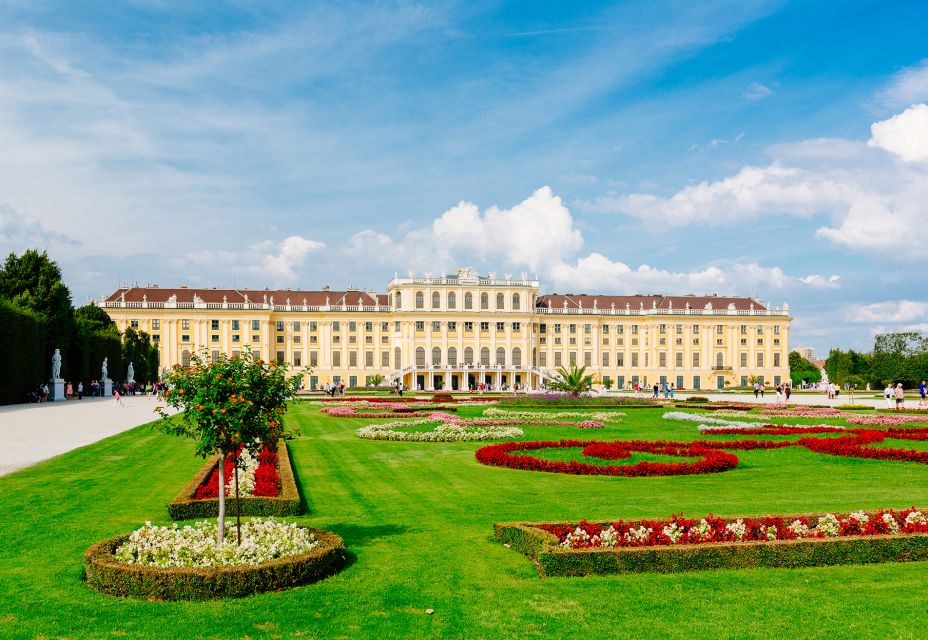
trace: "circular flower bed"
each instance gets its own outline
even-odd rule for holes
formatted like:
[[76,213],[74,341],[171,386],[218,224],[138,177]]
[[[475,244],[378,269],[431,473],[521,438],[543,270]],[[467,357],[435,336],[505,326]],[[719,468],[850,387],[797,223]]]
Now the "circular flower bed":
[[[476,459],[483,464],[517,469],[581,475],[600,475],[633,477],[686,475],[722,472],[734,468],[739,461],[735,455],[709,448],[703,443],[624,441],[607,442],[593,441],[561,440],[534,442],[509,442],[484,447],[475,452]],[[696,457],[701,459],[690,462],[668,463],[643,461],[633,465],[599,465],[575,461],[566,462],[539,458],[531,455],[512,453],[557,448],[571,448],[582,447],[584,456],[608,460],[628,458],[633,451],[682,457]]]
[[99,592],[116,596],[172,600],[240,597],[266,591],[280,590],[313,582],[338,571],[346,561],[344,545],[340,537],[331,533],[268,519],[254,519],[242,524],[242,545],[237,545],[234,525],[226,524],[226,543],[217,545],[215,524],[207,521],[184,527],[173,526],[159,527],[148,523],[131,534],[105,540],[90,547],[85,555],[87,585]]

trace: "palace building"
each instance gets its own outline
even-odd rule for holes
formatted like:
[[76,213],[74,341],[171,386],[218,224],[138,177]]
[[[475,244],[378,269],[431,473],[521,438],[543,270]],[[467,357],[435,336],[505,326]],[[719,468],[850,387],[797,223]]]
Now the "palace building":
[[304,382],[308,389],[343,380],[349,387],[365,385],[374,374],[412,389],[470,389],[483,382],[495,389],[519,387],[538,388],[562,366],[585,365],[599,383],[610,381],[617,388],[666,382],[684,390],[747,386],[752,375],[774,386],[789,379],[789,305],[774,310],[749,297],[635,295],[541,294],[538,280],[478,275],[469,268],[439,277],[396,277],[388,283],[386,294],[356,290],[271,290],[123,287],[99,302],[122,331],[130,327],[149,333],[160,349],[162,366],[188,365],[191,353],[205,349],[216,359],[221,352],[233,355],[246,348],[298,370],[305,369]]

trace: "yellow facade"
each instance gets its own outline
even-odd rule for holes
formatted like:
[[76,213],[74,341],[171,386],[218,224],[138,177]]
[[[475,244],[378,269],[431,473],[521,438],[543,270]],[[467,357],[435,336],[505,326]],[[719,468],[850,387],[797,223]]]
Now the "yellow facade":
[[439,389],[469,389],[483,383],[495,389],[518,387],[539,388],[560,366],[585,365],[600,383],[610,380],[617,388],[666,382],[683,389],[712,389],[745,385],[756,375],[769,385],[788,380],[789,309],[771,310],[748,298],[726,298],[727,307],[713,308],[714,297],[679,297],[539,296],[539,283],[524,276],[518,279],[477,276],[471,269],[461,269],[454,277],[396,277],[388,284],[386,296],[362,292],[275,292],[270,297],[262,291],[123,288],[100,303],[123,331],[130,326],[150,333],[159,343],[163,367],[187,364],[190,354],[205,347],[212,355],[236,353],[247,347],[266,357],[289,363],[294,370],[306,368],[304,383],[310,389],[342,380],[350,386],[364,386],[375,373],[389,382],[401,381],[406,388]]

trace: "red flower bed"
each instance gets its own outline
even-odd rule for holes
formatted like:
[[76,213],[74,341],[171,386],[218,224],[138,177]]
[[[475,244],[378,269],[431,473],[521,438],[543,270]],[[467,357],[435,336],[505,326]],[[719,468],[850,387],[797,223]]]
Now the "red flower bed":
[[[735,467],[739,461],[736,456],[706,447],[699,443],[628,441],[607,442],[593,441],[562,440],[534,442],[511,442],[492,445],[479,449],[475,454],[478,461],[484,464],[526,470],[544,471],[577,475],[602,475],[631,477],[687,475],[722,472]],[[583,447],[583,455],[608,460],[627,458],[634,451],[686,457],[698,457],[702,459],[694,462],[664,463],[643,461],[633,465],[597,465],[574,461],[566,462],[542,459],[529,455],[512,455],[513,451],[529,451],[550,448],[568,448]]]
[[[280,480],[277,469],[278,456],[276,452],[265,449],[258,456],[259,463],[255,473],[255,485],[251,496],[276,497],[280,492]],[[194,495],[194,499],[218,499],[218,482],[219,468],[218,463],[211,473],[197,489]],[[225,459],[224,476],[228,485],[230,478],[234,478],[234,461],[231,457]]]

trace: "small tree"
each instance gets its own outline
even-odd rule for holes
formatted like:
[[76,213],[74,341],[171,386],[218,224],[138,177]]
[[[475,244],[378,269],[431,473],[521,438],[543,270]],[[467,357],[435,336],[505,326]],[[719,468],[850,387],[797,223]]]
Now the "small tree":
[[[238,456],[243,447],[256,456],[266,447],[274,448],[281,437],[288,435],[283,426],[283,416],[296,391],[302,374],[288,377],[284,366],[256,358],[246,347],[240,356],[230,357],[222,353],[216,362],[210,362],[206,349],[192,355],[190,368],[175,367],[165,378],[171,387],[166,394],[167,404],[183,411],[177,419],[162,413],[161,429],[170,434],[186,436],[194,440],[197,454],[205,458],[215,454],[219,455],[218,493],[219,505],[217,540],[221,545],[224,539],[225,509],[225,459],[230,456],[235,459],[236,499],[238,504]],[[238,527],[240,541],[240,517]]]
[[369,377],[369,385],[375,387],[379,386],[384,380],[384,376],[380,374],[374,374]]
[[573,396],[578,396],[583,392],[589,390],[593,383],[593,375],[585,375],[586,366],[578,368],[576,365],[571,365],[570,371],[561,366],[557,370],[558,378],[548,383],[548,387],[558,391],[566,392]]
[[607,391],[610,391],[613,386],[613,381],[610,377],[606,377],[603,382],[603,384]]

